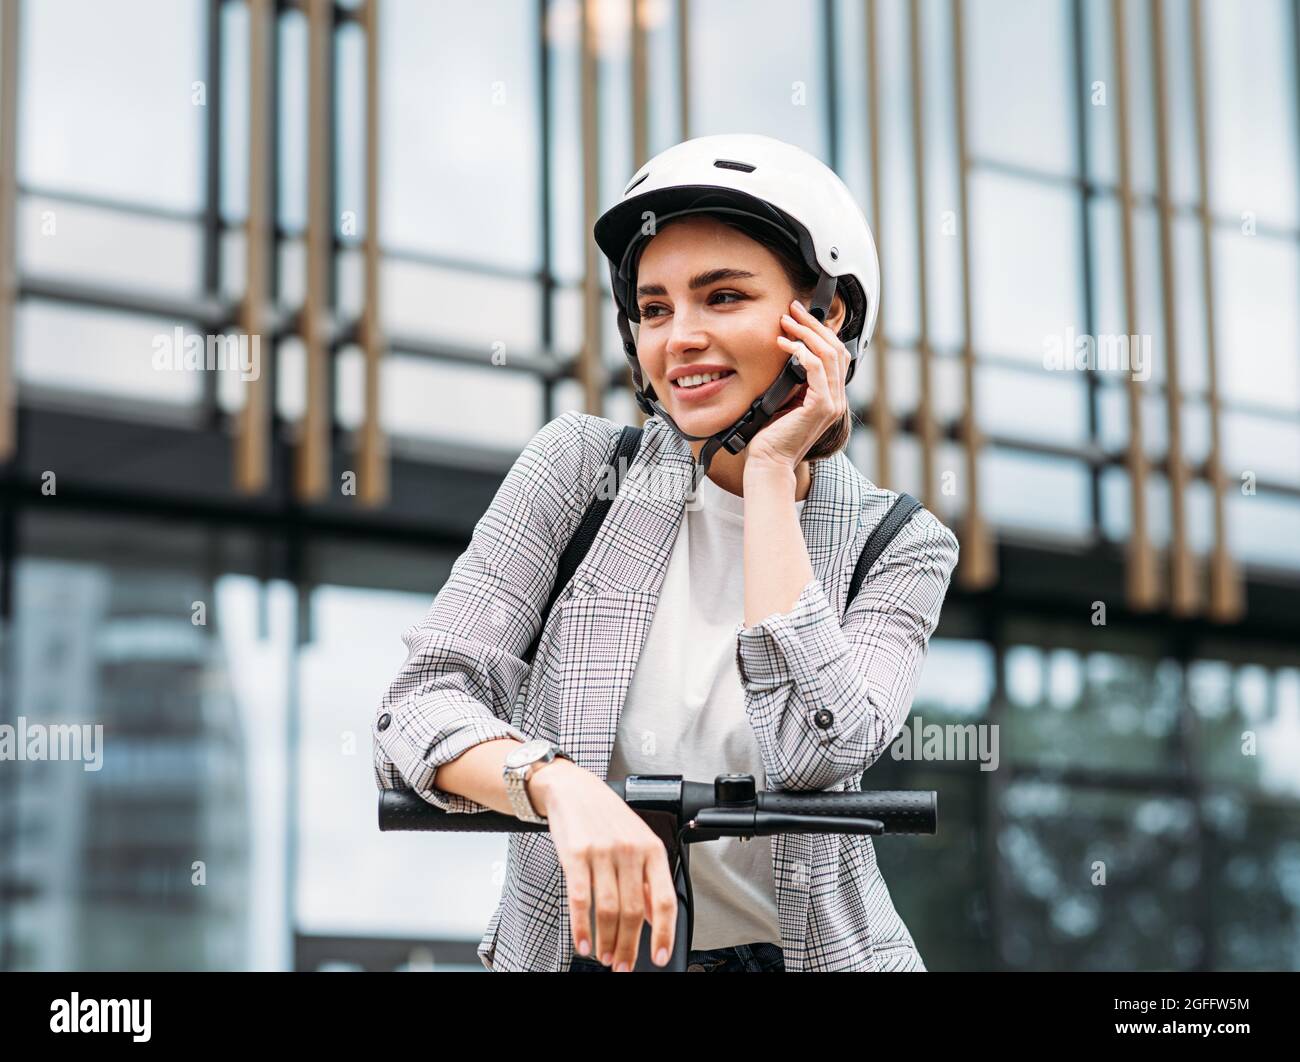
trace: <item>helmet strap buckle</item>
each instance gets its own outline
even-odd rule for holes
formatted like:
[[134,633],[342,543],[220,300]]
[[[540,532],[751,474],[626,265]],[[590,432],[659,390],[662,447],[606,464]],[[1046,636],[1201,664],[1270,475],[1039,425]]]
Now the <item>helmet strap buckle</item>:
[[723,448],[734,455],[740,453],[749,442],[750,433],[744,430],[752,424],[756,408],[752,406],[741,419],[719,440]]

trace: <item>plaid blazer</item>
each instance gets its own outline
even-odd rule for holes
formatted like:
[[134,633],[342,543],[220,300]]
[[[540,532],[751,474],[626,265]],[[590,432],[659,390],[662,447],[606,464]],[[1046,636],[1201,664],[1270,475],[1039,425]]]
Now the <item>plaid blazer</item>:
[[[586,558],[553,607],[531,668],[521,660],[539,627],[560,559],[614,451],[621,425],[597,416],[568,411],[542,427],[515,461],[423,620],[403,632],[409,656],[383,696],[372,721],[375,781],[380,788],[410,788],[449,813],[479,813],[486,806],[431,786],[436,769],[479,742],[506,736],[554,740],[581,765],[604,779],[611,758],[620,710],[649,627],[685,506],[694,461],[688,446],[659,416],[648,419],[640,448]],[[737,622],[735,660],[770,788],[795,791],[861,789],[861,775],[883,754],[903,725],[959,552],[954,533],[925,509],[916,512],[869,571],[847,617],[841,615],[859,552],[898,494],[875,486],[841,452],[810,465],[811,485],[800,519],[814,575],[791,609],[748,629]],[[911,935],[894,908],[868,835],[773,835],[773,867],[786,971],[925,970]],[[566,883],[549,832],[511,833],[502,895],[477,951],[489,971],[563,971],[574,956]],[[832,710],[829,726],[813,719],[822,706]]]

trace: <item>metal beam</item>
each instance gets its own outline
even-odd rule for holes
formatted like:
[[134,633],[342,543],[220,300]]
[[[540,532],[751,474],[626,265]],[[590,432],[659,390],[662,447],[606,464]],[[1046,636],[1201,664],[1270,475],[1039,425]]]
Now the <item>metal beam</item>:
[[[1096,298],[1094,278],[1095,236],[1091,213],[1094,194],[1087,181],[1090,165],[1087,113],[1090,108],[1090,98],[1081,88],[1087,82],[1085,44],[1087,31],[1084,13],[1084,0],[1071,0],[1071,23],[1073,39],[1071,45],[1072,75],[1079,90],[1073,93],[1074,136],[1077,158],[1075,193],[1078,197],[1084,327],[1083,331],[1091,335],[1096,333]],[[1084,376],[1087,393],[1088,437],[1094,441],[1099,438],[1101,430],[1101,384],[1098,370],[1094,367]],[[1104,501],[1099,471],[1093,467],[1089,472],[1089,500],[1094,534],[1101,539],[1104,525]]]
[[[229,487],[230,448],[224,434],[199,428],[128,421],[117,412],[62,412],[30,407],[24,410],[24,462],[0,480],[0,509],[9,505],[42,517],[51,514],[51,504],[77,522],[143,515],[227,532],[240,528],[282,537],[293,524],[313,537],[423,547],[432,552],[460,550],[517,454],[506,448],[485,449],[455,440],[431,440],[419,459],[400,453],[394,459],[394,501],[385,512],[366,511],[334,493],[321,505],[304,509],[294,504],[287,479],[262,496],[248,500]],[[965,602],[980,611],[996,600],[1036,618],[1066,620],[1099,596],[1119,602],[1108,614],[1112,632],[1121,621],[1149,632],[1182,628],[1205,643],[1195,654],[1222,657],[1233,646],[1257,661],[1264,650],[1294,653],[1300,641],[1300,612],[1294,608],[1300,572],[1250,567],[1250,614],[1230,630],[1199,618],[1149,617],[1125,608],[1121,600],[1125,570],[1122,551],[1111,544],[1065,543],[1054,537],[1026,533],[1005,537],[999,545],[1001,578],[995,588],[975,596],[955,586],[949,603]],[[46,465],[63,469],[58,500],[41,495],[40,472]],[[25,551],[47,555],[54,543],[27,536]],[[258,564],[255,551],[233,550],[226,559]],[[277,463],[290,453],[286,441],[275,443]],[[1066,629],[1085,641],[1093,636],[1066,622]],[[119,454],[119,460],[104,462],[102,454]]]

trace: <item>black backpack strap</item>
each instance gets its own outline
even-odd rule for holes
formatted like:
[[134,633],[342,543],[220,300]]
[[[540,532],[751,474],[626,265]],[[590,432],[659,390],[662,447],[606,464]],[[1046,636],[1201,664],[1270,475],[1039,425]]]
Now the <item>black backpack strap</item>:
[[856,565],[850,586],[845,607],[846,615],[868,571],[915,512],[922,508],[921,502],[909,494],[902,493],[870,534]]
[[[559,562],[556,577],[536,635],[522,659],[531,665],[551,610],[563,587],[569,583],[593,542],[613,501],[621,486],[624,472],[631,464],[639,448],[643,429],[629,424],[621,430],[613,457],[604,467],[613,467],[615,488],[613,495],[602,497],[599,490],[590,502],[579,526],[575,532]],[[604,472],[597,483],[604,481]]]

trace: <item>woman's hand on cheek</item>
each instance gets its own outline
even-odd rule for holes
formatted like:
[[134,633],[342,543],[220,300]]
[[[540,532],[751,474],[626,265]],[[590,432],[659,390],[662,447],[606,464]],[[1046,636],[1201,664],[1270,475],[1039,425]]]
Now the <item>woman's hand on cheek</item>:
[[786,403],[748,445],[747,468],[750,463],[770,464],[793,471],[818,439],[843,416],[848,406],[845,383],[850,357],[846,347],[830,328],[812,315],[797,300],[792,303],[791,313],[781,317],[781,324],[787,334],[776,337],[783,350],[798,358],[807,376],[806,382],[795,389]]

